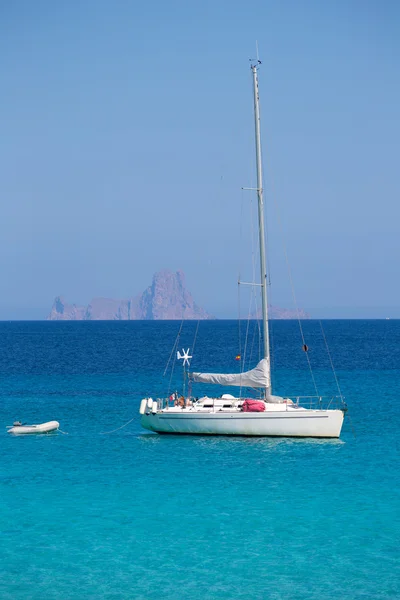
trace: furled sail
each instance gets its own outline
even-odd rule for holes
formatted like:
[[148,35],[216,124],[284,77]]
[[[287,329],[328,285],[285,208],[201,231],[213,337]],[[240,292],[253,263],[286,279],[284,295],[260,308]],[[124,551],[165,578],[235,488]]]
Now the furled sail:
[[246,372],[235,374],[198,373],[191,373],[190,378],[195,382],[225,385],[230,386],[235,386],[259,388],[270,388],[270,379],[268,359],[263,358],[254,369]]

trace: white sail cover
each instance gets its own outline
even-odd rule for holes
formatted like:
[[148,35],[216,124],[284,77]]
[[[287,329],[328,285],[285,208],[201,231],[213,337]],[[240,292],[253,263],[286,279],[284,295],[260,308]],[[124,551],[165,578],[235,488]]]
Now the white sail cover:
[[235,386],[259,388],[270,388],[270,376],[269,363],[268,359],[263,358],[254,369],[246,372],[235,374],[198,373],[191,373],[191,379],[195,382]]

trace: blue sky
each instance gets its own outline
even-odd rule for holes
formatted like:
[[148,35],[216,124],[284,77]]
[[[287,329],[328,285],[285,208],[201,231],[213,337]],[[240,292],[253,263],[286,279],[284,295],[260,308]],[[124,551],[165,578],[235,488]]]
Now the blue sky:
[[[144,3],[123,1],[20,2],[0,4],[0,66],[2,71],[0,158],[0,270],[1,276],[0,319],[45,318],[56,295],[85,304],[94,296],[127,297],[143,291],[160,268],[182,269],[196,301],[220,318],[237,315],[236,279],[239,267],[249,270],[249,218],[253,194],[241,192],[241,187],[254,185],[251,77],[248,62],[258,41],[262,66],[260,80],[265,179],[273,304],[290,307],[292,302],[281,239],[285,238],[299,304],[317,317],[400,317],[398,263],[400,254],[399,113],[400,5],[394,1],[340,0],[334,2],[282,0],[278,2],[177,1]],[[275,206],[279,207],[284,234],[280,227]]]

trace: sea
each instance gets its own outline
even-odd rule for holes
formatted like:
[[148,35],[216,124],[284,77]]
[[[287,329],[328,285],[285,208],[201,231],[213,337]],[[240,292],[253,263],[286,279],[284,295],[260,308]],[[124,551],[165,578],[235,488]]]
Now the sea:
[[[158,435],[141,429],[138,412],[141,399],[148,395],[161,398],[183,387],[182,364],[175,361],[176,349],[190,349],[193,370],[237,372],[244,361],[254,365],[259,351],[258,324],[222,320],[199,322],[0,322],[1,467],[0,474],[0,600],[54,599],[217,600],[392,600],[400,598],[399,548],[400,528],[399,436],[400,432],[400,320],[302,321],[308,353],[304,353],[297,321],[271,321],[274,392],[291,397],[315,394],[344,394],[348,408],[340,440]],[[59,420],[61,431],[56,434],[18,437],[8,434],[6,427],[16,420],[31,423]],[[192,391],[199,395],[213,392],[206,386]]]

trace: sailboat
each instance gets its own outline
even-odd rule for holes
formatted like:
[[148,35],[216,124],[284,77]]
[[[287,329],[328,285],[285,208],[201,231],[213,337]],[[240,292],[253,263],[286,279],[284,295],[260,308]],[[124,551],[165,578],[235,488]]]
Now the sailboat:
[[[231,374],[217,373],[188,373],[193,382],[254,389],[261,393],[261,400],[246,398],[225,394],[218,398],[205,396],[196,401],[191,398],[174,398],[172,407],[170,399],[162,400],[149,397],[142,400],[140,406],[141,424],[145,429],[159,433],[212,435],[268,436],[291,437],[339,438],[346,409],[343,399],[339,397],[338,407],[332,407],[332,398],[328,403],[327,408],[323,408],[323,397],[316,397],[305,407],[303,397],[292,399],[272,395],[268,311],[263,189],[260,126],[258,71],[260,63],[258,60],[251,64],[254,99],[254,108],[258,209],[260,265],[260,283],[262,305],[263,357],[253,369],[244,372]],[[183,359],[184,366],[189,363],[189,351],[177,356]]]

